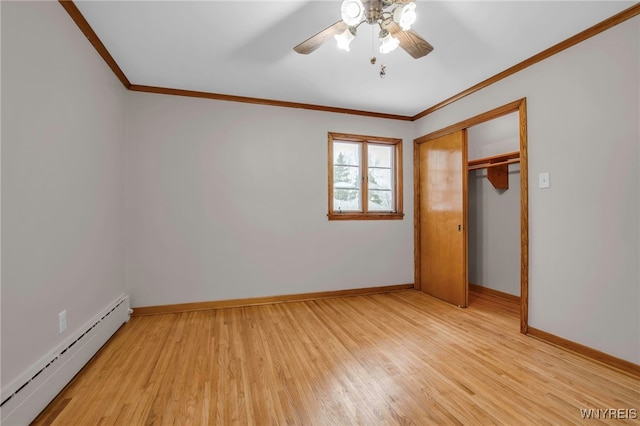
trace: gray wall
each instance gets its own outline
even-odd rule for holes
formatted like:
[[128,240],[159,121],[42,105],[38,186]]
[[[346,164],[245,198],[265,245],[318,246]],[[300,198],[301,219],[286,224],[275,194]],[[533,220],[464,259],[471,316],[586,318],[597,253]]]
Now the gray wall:
[[[640,363],[640,192],[640,129],[638,125],[640,112],[640,17],[636,17],[433,113],[415,123],[416,136],[426,134],[523,97],[527,97],[529,152],[529,259],[530,263],[529,290],[529,322],[531,326],[636,363]],[[538,190],[538,175],[549,171],[551,188]]]
[[[413,283],[412,123],[339,114],[132,92],[128,94],[127,127],[127,285],[134,306],[143,306],[289,294]],[[405,219],[388,221],[328,221],[327,155],[328,131],[403,138]]]
[[[1,2],[2,62],[2,153],[1,172],[2,176],[1,373],[3,387],[51,352],[71,333],[88,321],[124,292],[124,128],[125,89],[57,2]],[[68,329],[62,335],[58,329],[58,312],[67,310]]]

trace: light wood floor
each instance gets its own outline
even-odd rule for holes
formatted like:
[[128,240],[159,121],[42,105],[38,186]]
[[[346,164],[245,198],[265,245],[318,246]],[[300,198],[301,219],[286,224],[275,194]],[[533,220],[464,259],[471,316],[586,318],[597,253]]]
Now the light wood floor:
[[[196,425],[216,424],[295,425],[462,424],[581,424],[580,409],[640,409],[640,380],[520,333],[517,306],[493,297],[472,293],[469,309],[460,309],[411,290],[396,293],[132,318],[33,423],[38,424],[79,425],[116,424],[126,425],[159,424]],[[606,420],[617,425],[638,420]]]

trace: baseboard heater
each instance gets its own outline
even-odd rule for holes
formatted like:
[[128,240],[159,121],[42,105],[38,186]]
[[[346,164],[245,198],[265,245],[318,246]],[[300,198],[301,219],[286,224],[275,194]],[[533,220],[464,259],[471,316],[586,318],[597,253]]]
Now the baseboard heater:
[[129,295],[122,295],[93,318],[55,349],[48,354],[12,382],[2,389],[0,409],[0,423],[8,425],[28,425],[43,410],[124,323],[128,321],[131,313]]

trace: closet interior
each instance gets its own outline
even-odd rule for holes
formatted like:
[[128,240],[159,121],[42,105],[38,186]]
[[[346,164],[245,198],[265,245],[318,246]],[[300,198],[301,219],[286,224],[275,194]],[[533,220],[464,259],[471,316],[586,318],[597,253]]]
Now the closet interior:
[[520,163],[518,113],[516,112],[468,128],[468,280],[470,289],[494,294],[516,300],[520,298],[520,254],[521,249],[520,228]]

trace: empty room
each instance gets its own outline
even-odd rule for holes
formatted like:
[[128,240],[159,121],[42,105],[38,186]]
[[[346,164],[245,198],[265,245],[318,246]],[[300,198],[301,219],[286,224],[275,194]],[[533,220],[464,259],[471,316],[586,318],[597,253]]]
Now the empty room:
[[256,0],[248,1],[11,1],[0,1],[1,104],[0,421],[2,425],[177,424],[181,425],[574,424],[638,424],[640,402],[640,3],[621,1]]

